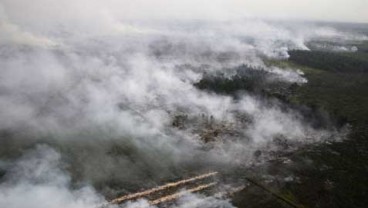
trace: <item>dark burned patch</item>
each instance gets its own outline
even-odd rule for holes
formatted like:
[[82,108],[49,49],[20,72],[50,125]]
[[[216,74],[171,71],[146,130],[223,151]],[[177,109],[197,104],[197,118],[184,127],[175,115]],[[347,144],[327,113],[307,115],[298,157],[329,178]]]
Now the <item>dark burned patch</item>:
[[189,131],[195,135],[197,135],[200,140],[206,144],[211,143],[222,142],[223,139],[232,139],[236,138],[245,137],[244,132],[241,130],[246,128],[251,122],[251,118],[247,115],[238,113],[235,122],[231,121],[215,119],[212,115],[208,115],[203,113],[199,115],[194,115],[180,114],[174,115],[172,119],[172,125],[173,127],[183,131]]

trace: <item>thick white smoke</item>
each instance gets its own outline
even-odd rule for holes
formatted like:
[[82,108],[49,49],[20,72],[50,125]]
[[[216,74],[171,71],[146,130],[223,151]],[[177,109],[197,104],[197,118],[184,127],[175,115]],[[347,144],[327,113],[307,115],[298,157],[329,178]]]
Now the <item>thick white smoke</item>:
[[[65,170],[67,167],[62,163],[60,154],[51,148],[45,145],[39,145],[34,149],[26,153],[14,163],[8,172],[5,176],[6,181],[0,185],[0,206],[12,208],[32,207],[47,208],[62,208],[60,207],[77,208],[106,207],[112,208],[118,205],[108,205],[108,202],[90,186],[84,184],[80,184],[72,189],[71,178]],[[193,194],[187,194],[180,198],[175,207],[182,208],[207,207],[234,207],[227,201],[218,199],[211,197],[205,197]],[[143,208],[156,206],[150,206],[146,200],[141,200],[133,203],[129,202],[121,206],[132,208],[136,207]]]
[[[94,207],[106,201],[90,184],[99,186],[103,193],[113,195],[118,191],[104,184],[110,180],[117,180],[122,190],[129,191],[134,188],[168,178],[190,169],[204,170],[223,165],[246,165],[252,162],[253,153],[258,150],[267,150],[275,137],[282,137],[295,143],[306,143],[322,141],[332,135],[331,131],[315,130],[296,112],[282,109],[281,104],[265,101],[246,94],[241,95],[240,99],[199,90],[194,86],[204,75],[219,72],[232,75],[235,67],[246,65],[267,71],[284,82],[302,84],[308,82],[298,70],[266,66],[264,59],[284,59],[288,57],[288,51],[294,49],[308,50],[306,41],[322,38],[328,38],[361,40],[367,37],[341,33],[310,25],[297,26],[264,21],[253,17],[241,18],[228,12],[233,9],[227,7],[225,1],[205,1],[207,4],[181,1],[98,1],[13,1],[3,0],[0,4],[0,131],[4,133],[1,139],[15,152],[9,155],[4,154],[4,161],[16,161],[12,163],[0,163],[0,171],[5,171],[4,179],[0,185],[0,206],[13,208],[26,207]],[[207,116],[218,123],[234,125],[239,136],[235,138],[227,135],[222,136],[222,141],[210,146],[200,139],[201,134],[195,124],[201,125],[200,119]],[[198,196],[189,195],[178,201],[178,207],[231,207],[230,202]],[[172,124],[176,115],[187,115],[192,123],[186,129],[174,128]],[[60,153],[46,146],[33,147],[38,143],[46,143],[59,149]],[[250,121],[245,125],[236,123],[242,115]],[[161,13],[168,4],[172,10]],[[33,149],[30,153],[23,154],[23,149]],[[133,203],[129,207],[138,206]]]
[[7,174],[5,175],[6,181],[0,185],[0,206],[3,207],[19,208],[24,207],[49,207],[57,208],[62,207],[79,208],[96,207],[102,204],[103,200],[103,197],[99,196],[91,186],[81,186],[71,191],[71,179],[65,171],[59,166],[63,166],[58,153],[49,147],[45,146],[38,146],[38,147],[24,155],[14,163]]

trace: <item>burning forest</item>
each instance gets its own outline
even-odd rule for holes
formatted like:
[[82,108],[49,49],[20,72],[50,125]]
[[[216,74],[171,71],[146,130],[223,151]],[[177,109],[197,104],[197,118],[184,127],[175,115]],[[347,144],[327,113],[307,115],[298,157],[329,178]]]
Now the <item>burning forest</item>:
[[[244,207],[236,202],[239,196],[256,187],[278,200],[282,206],[299,206],[300,201],[276,194],[273,184],[280,178],[279,186],[286,187],[288,182],[302,183],[299,175],[291,171],[306,165],[294,164],[292,158],[311,147],[342,142],[347,139],[354,126],[345,119],[335,119],[334,114],[310,102],[300,103],[300,90],[312,83],[309,73],[321,65],[318,58],[330,53],[344,53],[346,59],[360,52],[368,38],[366,33],[331,24],[306,21],[297,22],[271,19],[244,13],[238,8],[242,3],[219,1],[155,1],[92,1],[0,0],[0,207],[15,208],[62,208],[97,208],[174,207],[178,208],[211,207]],[[362,58],[342,62],[359,67],[359,73],[365,73],[366,59]],[[289,167],[279,176],[276,170],[281,164]],[[320,55],[303,55],[321,49]],[[322,182],[327,187],[333,187],[334,182]],[[307,158],[302,164],[311,164]],[[258,207],[255,203],[249,207]]]

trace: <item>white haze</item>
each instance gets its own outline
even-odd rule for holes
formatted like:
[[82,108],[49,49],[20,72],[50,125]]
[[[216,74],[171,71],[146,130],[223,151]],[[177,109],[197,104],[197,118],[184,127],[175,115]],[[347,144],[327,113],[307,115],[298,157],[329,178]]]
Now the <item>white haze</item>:
[[[258,150],[267,151],[274,137],[281,135],[288,140],[300,144],[324,141],[334,136],[336,132],[312,128],[310,124],[304,122],[302,116],[292,110],[283,110],[281,103],[268,102],[244,93],[239,100],[199,90],[193,85],[205,75],[220,71],[226,74],[233,74],[232,68],[245,64],[257,68],[263,68],[285,82],[303,84],[308,82],[297,69],[286,69],[266,66],[262,58],[286,59],[290,49],[309,50],[305,42],[316,39],[367,40],[365,35],[342,32],[329,27],[322,27],[311,24],[282,24],[263,20],[244,14],[228,12],[234,9],[223,1],[205,1],[200,3],[192,1],[85,1],[51,1],[41,0],[27,1],[1,0],[0,8],[0,131],[11,133],[10,146],[20,150],[21,158],[14,157],[4,158],[0,165],[1,170],[7,170],[4,179],[0,185],[0,206],[12,208],[31,207],[94,207],[107,201],[90,184],[107,181],[112,178],[125,182],[146,180],[145,173],[150,173],[154,179],[165,179],[177,174],[181,168],[197,166],[208,170],[207,163],[216,166],[227,165],[246,166],[252,163],[252,154]],[[253,122],[240,130],[244,139],[230,140],[208,149],[199,139],[199,135],[191,130],[179,130],[172,127],[172,118],[178,114],[186,114],[192,117],[198,117],[202,114],[213,116],[216,121],[235,123],[238,114],[246,114]],[[196,195],[189,195],[179,200],[177,207],[231,207],[228,201]],[[125,157],[111,157],[108,153],[112,144],[118,144],[135,150],[136,161]],[[74,172],[78,172],[78,182],[76,186],[72,181]],[[53,146],[33,146],[41,140]],[[107,187],[104,193],[116,193]],[[124,206],[137,207],[136,202]],[[34,150],[22,151],[30,147]],[[80,165],[75,170],[74,163]],[[146,200],[137,203],[147,204]]]
[[[83,208],[100,207],[117,208],[117,205],[107,205],[107,201],[91,187],[87,185],[82,185],[76,189],[70,190],[71,182],[70,176],[64,171],[65,165],[61,162],[61,158],[60,154],[49,147],[44,145],[39,145],[33,150],[26,153],[14,163],[5,177],[6,181],[0,187],[0,207],[10,207],[19,208],[26,207],[49,208],[61,208],[65,207],[72,208]],[[234,207],[227,200],[221,200],[211,197],[206,197],[198,195],[187,194],[180,199],[175,207],[178,208],[201,207],[207,208],[216,207],[222,207],[230,208]],[[122,207],[137,208],[155,208],[155,206],[150,206],[147,201],[142,200],[133,203],[129,202],[122,205]]]
[[46,146],[37,146],[34,150],[27,153],[12,165],[8,175],[5,176],[7,180],[0,186],[0,207],[15,207],[19,208],[23,207],[54,208],[64,207],[79,208],[85,208],[96,207],[102,204],[103,198],[96,193],[90,186],[84,186],[70,192],[70,177],[58,166],[61,166],[60,156],[57,152]]

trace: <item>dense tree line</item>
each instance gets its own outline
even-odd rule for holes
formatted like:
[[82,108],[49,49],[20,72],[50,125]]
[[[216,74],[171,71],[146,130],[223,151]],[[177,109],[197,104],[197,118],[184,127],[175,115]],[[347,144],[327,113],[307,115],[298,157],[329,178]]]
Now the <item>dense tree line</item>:
[[200,89],[210,91],[221,94],[231,95],[235,95],[241,91],[246,91],[250,93],[261,95],[280,94],[285,94],[285,90],[289,89],[290,84],[282,81],[277,78],[276,75],[261,68],[253,68],[249,66],[243,65],[235,69],[235,75],[231,76],[227,76],[221,73],[212,75],[205,75],[195,86]]
[[334,72],[367,73],[368,71],[368,54],[364,53],[338,53],[322,51],[305,51],[295,50],[289,52],[290,56],[289,60],[302,65],[314,68],[321,69],[328,71]]

